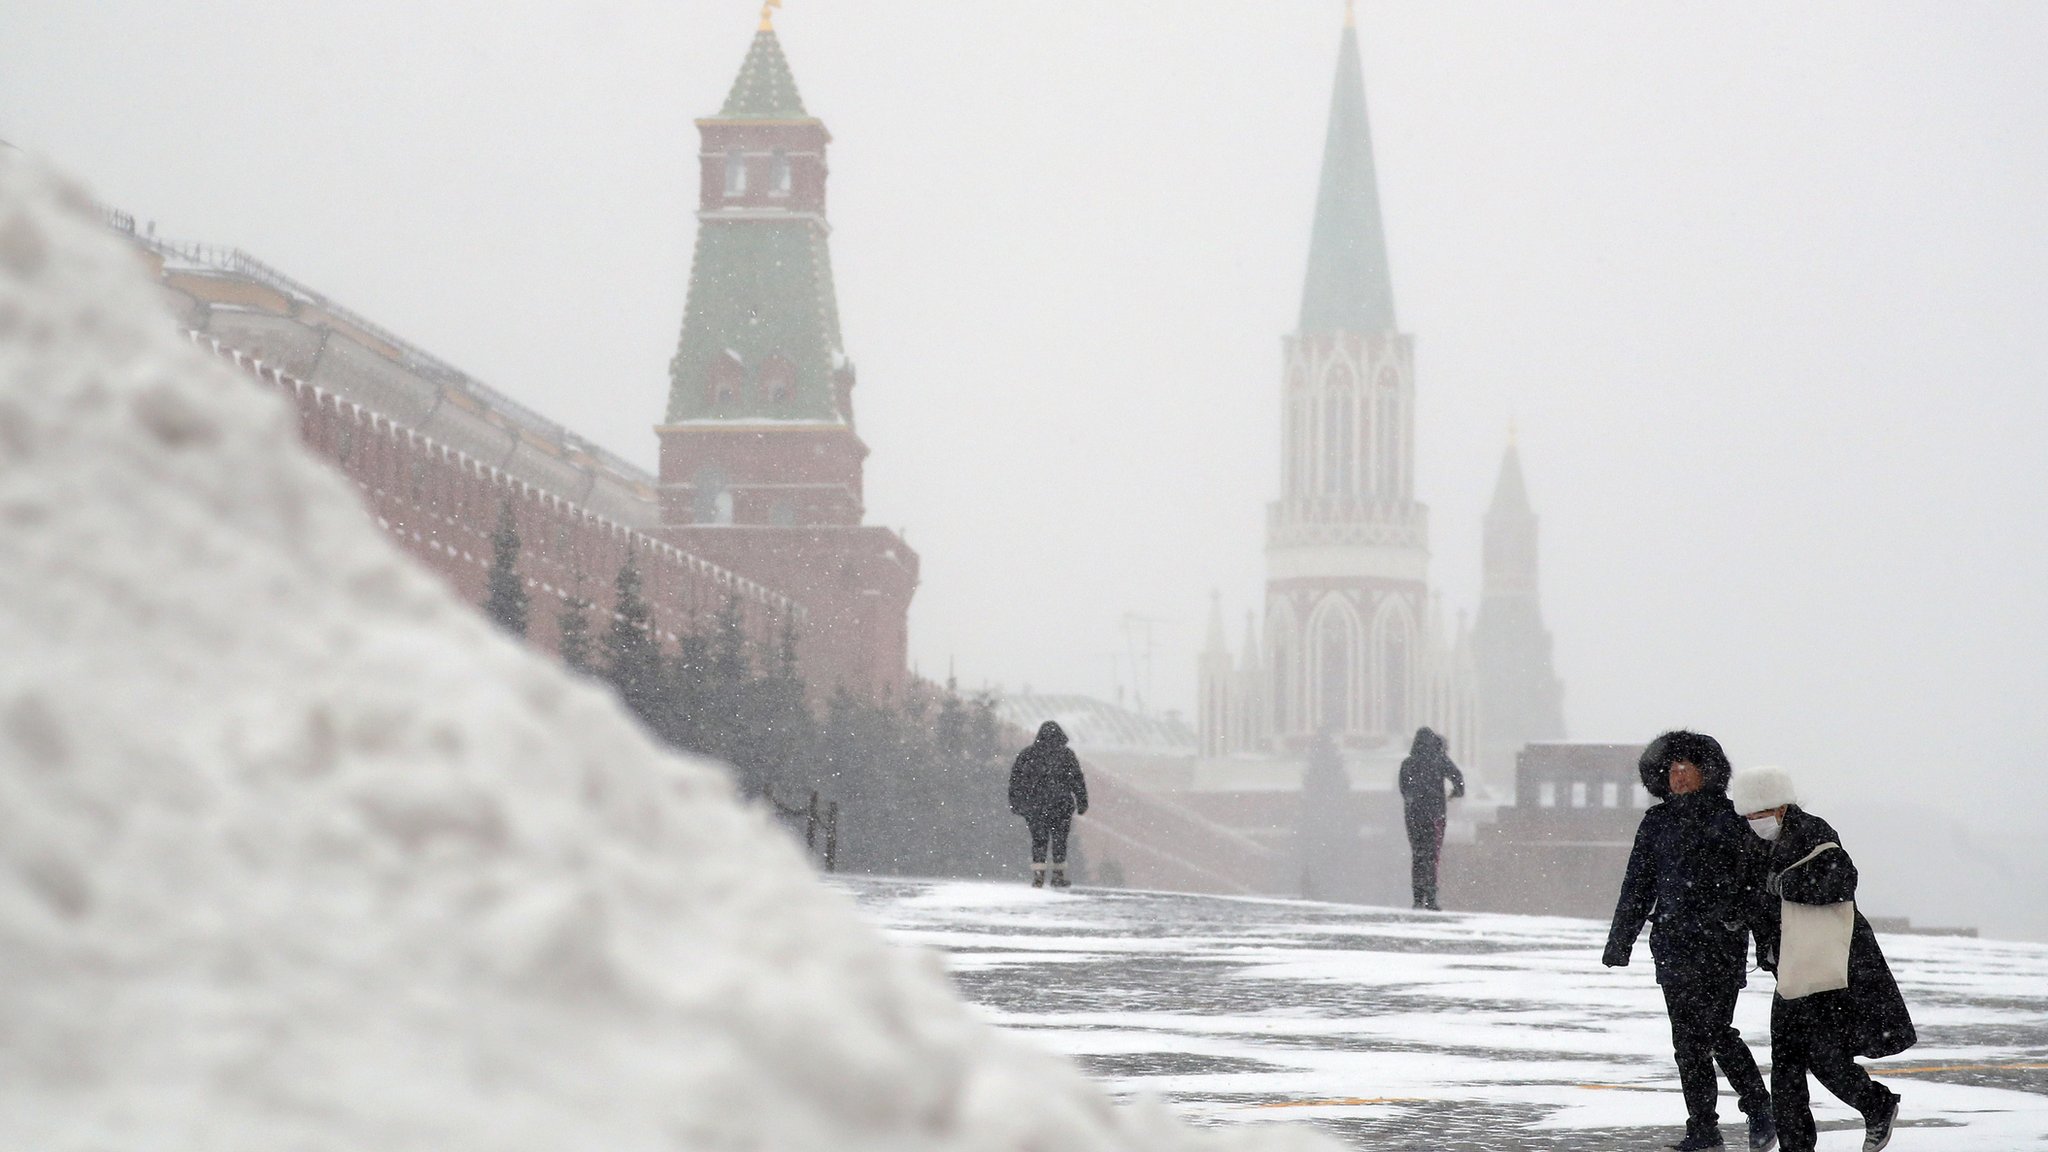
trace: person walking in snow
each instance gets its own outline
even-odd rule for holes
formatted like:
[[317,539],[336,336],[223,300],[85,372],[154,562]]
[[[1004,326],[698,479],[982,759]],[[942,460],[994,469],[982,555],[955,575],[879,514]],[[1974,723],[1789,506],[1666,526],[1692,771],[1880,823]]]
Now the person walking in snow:
[[1726,795],[1732,767],[1720,744],[1710,736],[1681,730],[1664,733],[1646,747],[1637,765],[1644,788],[1662,801],[1645,812],[1635,839],[1602,961],[1609,967],[1626,966],[1643,924],[1653,922],[1649,945],[1670,1021],[1674,1053],[1688,1114],[1685,1137],[1673,1147],[1685,1152],[1724,1147],[1716,1109],[1716,1062],[1734,1089],[1748,1121],[1748,1146],[1755,1152],[1768,1152],[1777,1142],[1770,1097],[1754,1059],[1732,1022],[1739,991],[1745,985],[1749,937],[1762,912],[1763,852]]
[[1462,773],[1447,753],[1444,738],[1425,725],[1415,733],[1410,752],[1400,765],[1398,784],[1403,801],[1405,826],[1411,850],[1411,883],[1414,909],[1441,910],[1438,898],[1438,872],[1447,819],[1446,782],[1451,786],[1450,798],[1463,797],[1466,788]]
[[1865,1125],[1864,1152],[1877,1152],[1889,1145],[1900,1096],[1869,1076],[1854,1057],[1879,1058],[1905,1051],[1918,1039],[1907,1008],[1868,922],[1854,904],[1859,873],[1830,824],[1800,808],[1791,776],[1779,768],[1755,768],[1734,775],[1729,788],[1730,802],[1769,847],[1767,915],[1758,927],[1759,959],[1778,979],[1771,1010],[1772,1088],[1775,1118],[1785,1152],[1814,1152],[1817,1137],[1806,1080],[1809,1072],[1836,1097],[1860,1113]]
[[1056,721],[1043,722],[1033,743],[1020,752],[1013,763],[1008,790],[1010,811],[1025,818],[1030,833],[1033,888],[1046,886],[1049,856],[1052,886],[1058,889],[1070,886],[1065,867],[1072,817],[1086,813],[1089,805],[1085,781],[1078,758],[1068,745],[1068,738]]

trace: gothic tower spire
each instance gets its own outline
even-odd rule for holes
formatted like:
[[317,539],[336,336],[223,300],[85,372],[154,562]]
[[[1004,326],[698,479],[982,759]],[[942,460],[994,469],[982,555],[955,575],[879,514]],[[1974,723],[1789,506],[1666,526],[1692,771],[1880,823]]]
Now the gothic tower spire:
[[1395,315],[1356,26],[1347,12],[1333,88],[1300,322],[1302,333],[1344,331],[1362,335],[1376,335],[1396,329]]

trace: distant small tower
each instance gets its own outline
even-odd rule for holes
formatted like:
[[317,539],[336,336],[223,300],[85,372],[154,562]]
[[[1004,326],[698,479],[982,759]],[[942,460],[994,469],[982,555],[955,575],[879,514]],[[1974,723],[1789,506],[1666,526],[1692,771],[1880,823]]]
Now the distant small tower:
[[699,227],[665,420],[658,428],[663,534],[682,547],[787,592],[810,613],[800,633],[807,680],[823,693],[840,685],[871,699],[900,693],[907,675],[907,609],[918,580],[918,557],[894,531],[864,524],[863,464],[869,450],[855,430],[852,399],[856,372],[843,347],[825,220],[828,130],[806,110],[765,6],[759,29],[719,114],[701,120]]
[[1479,697],[1479,771],[1490,783],[1511,785],[1516,752],[1529,741],[1563,740],[1562,685],[1553,670],[1551,637],[1541,618],[1538,579],[1538,520],[1529,501],[1515,437],[1511,431],[1490,506],[1484,518],[1482,598],[1472,638]]

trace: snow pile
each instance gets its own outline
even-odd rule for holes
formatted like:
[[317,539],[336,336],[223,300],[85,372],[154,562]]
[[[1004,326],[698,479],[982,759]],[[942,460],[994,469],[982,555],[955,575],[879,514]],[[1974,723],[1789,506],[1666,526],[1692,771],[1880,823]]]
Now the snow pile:
[[176,335],[126,246],[97,226],[80,196],[20,159],[0,156],[0,1147],[44,1152],[557,1149],[1087,1150],[1322,1147],[1304,1132],[1197,1133],[1155,1106],[1119,1109],[1069,1067],[982,1026],[957,1001],[931,958],[887,946],[708,766],[659,753],[607,698],[503,638],[384,543],[344,482],[302,452],[286,407]]

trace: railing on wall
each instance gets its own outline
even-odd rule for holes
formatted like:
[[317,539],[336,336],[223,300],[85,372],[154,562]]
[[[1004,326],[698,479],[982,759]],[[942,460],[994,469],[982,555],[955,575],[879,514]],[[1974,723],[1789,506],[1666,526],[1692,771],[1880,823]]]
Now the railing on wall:
[[806,850],[820,858],[827,873],[835,873],[838,841],[838,823],[839,805],[837,801],[821,802],[821,794],[813,789],[809,794],[807,803],[786,804],[776,798],[772,784],[764,790],[764,800],[774,816],[787,822],[802,821]]

